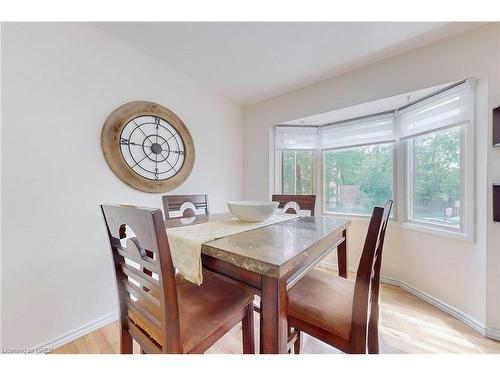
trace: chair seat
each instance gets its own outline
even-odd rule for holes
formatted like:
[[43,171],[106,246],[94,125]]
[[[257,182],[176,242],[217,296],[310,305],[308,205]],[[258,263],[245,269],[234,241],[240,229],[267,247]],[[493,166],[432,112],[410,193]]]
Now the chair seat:
[[[244,307],[253,302],[254,296],[246,290],[228,283],[204,271],[203,276],[204,282],[199,286],[190,282],[177,275],[176,280],[179,311],[180,335],[182,353],[188,353],[225,324],[230,321],[232,314],[242,311]],[[158,329],[133,312],[129,311],[128,316],[135,322],[152,338],[157,342],[161,342],[161,335]],[[149,309],[143,298],[139,298],[137,303],[157,318],[157,314]],[[160,297],[153,294],[156,299]]]
[[253,302],[254,296],[249,292],[239,287],[228,283],[208,273],[204,272],[203,276],[204,282],[199,286],[181,278],[177,278],[177,283],[180,323],[180,336],[182,348],[184,353],[189,352],[228,321],[230,316],[243,308]]
[[289,291],[288,314],[289,316],[302,321],[336,335],[346,340],[350,339],[352,309],[353,305],[354,287],[355,281],[336,276],[317,270],[312,270],[305,276],[294,286]]

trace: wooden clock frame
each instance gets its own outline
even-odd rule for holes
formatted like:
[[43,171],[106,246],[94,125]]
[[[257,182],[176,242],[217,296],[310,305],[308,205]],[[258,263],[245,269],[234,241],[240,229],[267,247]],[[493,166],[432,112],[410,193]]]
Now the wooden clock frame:
[[[104,123],[101,134],[101,146],[106,162],[115,174],[124,182],[128,185],[140,191],[151,193],[163,193],[174,189],[179,186],[187,179],[191,172],[194,165],[195,157],[195,150],[193,140],[189,131],[183,121],[173,112],[157,103],[145,101],[133,101],[125,104],[115,109],[107,118]],[[156,181],[145,178],[134,172],[127,164],[121,155],[120,144],[120,136],[123,129],[127,123],[138,116],[152,116],[159,117],[168,122],[178,132],[184,143],[185,155],[184,163],[178,173],[168,179]]]

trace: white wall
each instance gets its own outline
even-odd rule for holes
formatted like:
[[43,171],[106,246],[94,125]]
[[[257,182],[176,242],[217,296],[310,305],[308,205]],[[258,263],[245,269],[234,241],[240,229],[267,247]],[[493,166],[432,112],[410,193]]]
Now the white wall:
[[[498,249],[500,238],[500,227],[492,223],[491,200],[491,182],[500,180],[500,150],[491,148],[491,108],[500,103],[499,56],[500,30],[498,24],[490,24],[473,30],[318,83],[245,108],[244,147],[244,198],[249,199],[267,199],[273,191],[272,165],[273,161],[269,149],[271,127],[281,122],[364,103],[470,77],[479,78],[477,101],[475,173],[476,205],[475,219],[476,225],[476,241],[471,243],[445,238],[405,229],[393,224],[388,231],[388,241],[384,251],[383,276],[399,280],[430,295],[460,311],[482,326],[500,329],[500,255]],[[355,270],[359,259],[362,242],[366,231],[367,221],[358,220],[353,222],[348,238],[349,266]]]
[[114,175],[103,158],[100,146],[100,131],[106,117],[115,107],[132,100],[150,100],[167,106],[184,120],[192,134],[196,149],[196,161],[191,177],[173,193],[209,193],[213,212],[225,210],[225,202],[242,197],[242,137],[243,117],[241,108],[119,41],[89,24],[2,24],[2,31],[2,194],[1,198],[2,210],[2,344],[4,348],[32,347],[54,340],[72,331],[116,312],[115,296],[108,245],[98,204],[105,202],[127,203],[161,208],[161,195],[142,193],[127,186]]

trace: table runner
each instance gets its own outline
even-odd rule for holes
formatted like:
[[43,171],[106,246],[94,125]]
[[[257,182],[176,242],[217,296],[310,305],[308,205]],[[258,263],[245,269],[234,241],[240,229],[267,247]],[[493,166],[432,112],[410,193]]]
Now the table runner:
[[202,244],[217,239],[250,230],[297,218],[298,215],[279,213],[275,213],[273,216],[265,221],[252,223],[240,221],[236,218],[214,221],[199,224],[170,228],[166,228],[173,262],[174,266],[185,279],[199,285],[203,282],[201,256],[201,248]]

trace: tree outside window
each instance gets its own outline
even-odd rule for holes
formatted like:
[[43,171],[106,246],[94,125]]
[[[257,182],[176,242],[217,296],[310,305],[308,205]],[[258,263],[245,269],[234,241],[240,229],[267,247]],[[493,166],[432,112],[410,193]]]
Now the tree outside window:
[[325,211],[335,213],[370,214],[374,206],[384,204],[387,200],[392,199],[393,183],[393,143],[371,145],[328,151],[324,151]]
[[412,206],[413,220],[422,221],[434,224],[440,224],[458,228],[460,224],[461,191],[460,187],[461,175],[460,164],[461,136],[461,127],[451,128],[416,137],[411,140],[413,151],[413,189]]
[[306,150],[295,151],[289,150],[284,150],[282,153],[282,194],[312,194],[313,177],[312,168],[313,152]]

